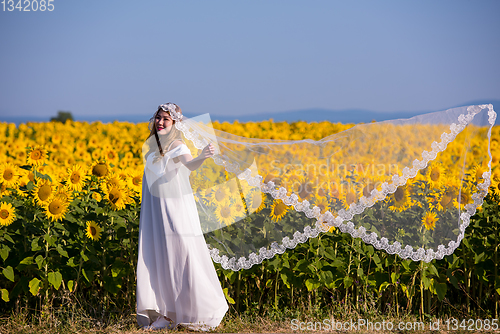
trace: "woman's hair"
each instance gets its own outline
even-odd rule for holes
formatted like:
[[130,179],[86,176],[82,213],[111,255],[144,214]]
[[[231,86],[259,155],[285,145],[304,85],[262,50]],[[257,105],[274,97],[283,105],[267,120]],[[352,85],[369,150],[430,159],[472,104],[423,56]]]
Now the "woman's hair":
[[[163,148],[169,149],[170,145],[176,140],[182,141],[182,132],[175,127],[175,121],[172,116],[169,110],[164,106],[174,105],[176,113],[182,114],[181,108],[177,105],[173,103],[168,103],[159,106],[157,110],[154,114],[152,118],[150,118],[149,125],[150,133],[148,139],[152,136],[155,136],[159,151],[162,156],[166,153]],[[171,128],[169,132],[164,136],[160,140],[160,137],[156,128],[156,119],[160,111],[163,111],[169,114],[172,118],[173,123]]]

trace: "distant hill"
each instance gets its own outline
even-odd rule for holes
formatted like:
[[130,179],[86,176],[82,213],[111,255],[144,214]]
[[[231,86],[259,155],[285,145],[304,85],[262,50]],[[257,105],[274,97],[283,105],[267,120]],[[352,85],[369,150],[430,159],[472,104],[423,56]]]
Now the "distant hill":
[[[237,116],[233,115],[218,115],[210,114],[212,121],[227,122],[233,123],[236,119],[240,122],[247,122],[251,121],[256,122],[272,119],[276,122],[284,121],[291,122],[299,121],[314,122],[326,121],[346,123],[368,123],[372,121],[383,121],[392,119],[409,118],[418,115],[428,113],[434,111],[390,112],[377,112],[360,109],[333,110],[313,108],[311,109],[265,113],[250,114]],[[129,122],[135,123],[144,122],[149,120],[150,115],[139,114],[133,115],[107,116],[83,115],[76,114],[73,118],[78,121],[82,121],[93,122],[98,120],[104,123],[116,121]],[[4,116],[0,115],[0,122],[8,122],[17,124],[29,122],[44,122],[49,121],[49,117],[13,116]],[[496,107],[496,111],[500,114],[500,100],[478,100],[452,107],[491,103]],[[185,113],[187,117],[192,117],[198,114]],[[500,115],[496,121],[496,125],[500,125]]]

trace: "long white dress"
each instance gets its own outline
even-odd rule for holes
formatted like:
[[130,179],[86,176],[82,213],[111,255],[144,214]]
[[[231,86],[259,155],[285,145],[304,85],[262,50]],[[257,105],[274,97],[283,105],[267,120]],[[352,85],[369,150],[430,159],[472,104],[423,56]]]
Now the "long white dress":
[[180,162],[174,163],[173,158],[191,152],[183,143],[166,153],[159,161],[153,162],[154,154],[148,156],[143,179],[141,212],[140,217],[138,261],[137,266],[137,321],[140,326],[147,326],[161,316],[165,316],[173,320],[176,325],[180,324],[201,329],[210,329],[219,325],[226,312],[228,307],[202,232],[195,201],[189,181],[190,171]]

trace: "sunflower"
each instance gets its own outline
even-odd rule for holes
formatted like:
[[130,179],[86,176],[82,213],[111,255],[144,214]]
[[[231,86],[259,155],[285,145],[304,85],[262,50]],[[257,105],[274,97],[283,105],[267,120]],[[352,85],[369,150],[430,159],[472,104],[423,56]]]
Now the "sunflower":
[[28,154],[27,159],[27,163],[34,166],[38,166],[41,165],[46,162],[47,158],[47,150],[42,146],[36,146],[32,148],[31,148]]
[[65,202],[70,203],[73,201],[73,194],[68,192],[68,190],[64,187],[61,185],[57,187],[57,189],[54,194],[54,197],[58,197],[60,199]]
[[224,185],[218,185],[209,195],[209,197],[214,203],[215,204],[219,205],[224,204],[229,201],[229,197],[228,188]]
[[288,207],[286,204],[285,205],[281,199],[277,199],[279,200],[274,200],[272,205],[271,206],[271,210],[270,215],[272,219],[276,221],[280,221],[285,215],[288,211]]
[[91,165],[91,170],[92,174],[100,178],[102,177],[106,177],[110,172],[110,168],[107,162],[102,160],[97,160],[99,161],[94,162],[92,166]]
[[123,189],[126,185],[126,183],[121,176],[117,173],[113,172],[109,172],[106,177],[105,179],[105,183],[102,184],[102,188],[103,192],[105,192],[109,189],[113,188],[114,187]]
[[330,186],[330,188],[329,195],[331,199],[336,199],[336,200],[340,199],[341,193],[340,195],[339,187],[336,182],[332,182]]
[[389,209],[393,211],[400,212],[404,211],[406,209],[410,206],[411,206],[411,202],[406,186],[401,186],[396,189],[396,191],[389,196],[389,205],[390,203]]
[[11,190],[4,184],[0,184],[0,198],[4,196],[8,196],[11,195]]
[[471,191],[466,188],[462,188],[459,192],[458,196],[454,198],[454,203],[455,207],[463,210],[465,205],[473,202],[472,197],[470,192]]
[[54,197],[51,201],[46,204],[45,209],[46,216],[52,221],[55,221],[62,220],[66,214],[68,210],[68,202],[67,202],[62,199],[58,197]]
[[8,226],[9,225],[16,219],[15,210],[11,203],[7,203],[1,202],[0,209],[0,225],[4,226]]
[[94,241],[100,240],[102,228],[101,230],[101,228],[96,222],[92,221],[87,221],[86,224],[86,236],[90,239]]
[[457,190],[453,187],[452,187],[440,193],[437,200],[437,204],[436,206],[439,211],[445,211],[453,207],[453,202],[454,198],[456,198],[457,194]]
[[265,194],[260,191],[253,191],[251,195],[245,198],[247,207],[249,213],[257,213],[264,209],[265,205],[265,201],[266,197]]
[[142,186],[142,179],[143,175],[142,172],[136,171],[130,173],[128,178],[127,179],[128,187],[137,193],[141,192]]
[[497,195],[498,196],[500,196],[500,177],[496,176],[498,175],[493,174],[492,176],[491,185],[492,189],[493,187],[493,193]]
[[101,150],[97,148],[98,149],[94,149],[91,154],[92,159],[96,160],[100,159],[101,155]]
[[246,212],[245,207],[245,205],[243,201],[235,201],[237,202],[233,204],[232,207],[236,216],[240,217],[244,216]]
[[311,195],[315,193],[315,188],[313,184],[309,179],[302,177],[300,177],[300,179],[293,182],[292,187],[292,191],[299,196],[299,199],[302,200],[310,199]]
[[83,171],[82,167],[79,165],[73,165],[73,167],[67,169],[67,175],[65,179],[67,184],[68,188],[72,190],[81,191],[88,177]]
[[18,171],[16,166],[9,163],[5,163],[0,166],[0,183],[2,183],[11,188],[15,187],[18,183],[19,179]]
[[347,209],[351,206],[350,205],[356,202],[357,202],[357,195],[354,189],[348,189],[347,191],[342,193],[342,197],[343,203],[344,208]]
[[423,225],[426,229],[427,230],[434,230],[435,226],[435,222],[436,223],[438,219],[435,213],[428,211],[422,219],[422,227]]
[[329,204],[328,200],[324,197],[320,197],[318,196],[314,204],[315,204],[315,206],[319,207],[321,211],[321,214],[325,213],[329,208]]
[[375,188],[375,186],[373,182],[368,181],[362,191],[364,197],[369,198],[371,197],[371,193]]
[[94,199],[98,202],[100,202],[102,199],[102,197],[100,193],[96,192],[92,192],[92,195],[91,195],[93,199]]
[[129,202],[128,195],[127,191],[123,188],[119,188],[119,187],[114,186],[110,188],[105,192],[105,198],[112,208],[114,210],[119,210],[124,209],[127,203]]
[[477,165],[473,167],[472,172],[472,177],[473,177],[472,181],[477,183],[478,184],[484,182],[483,175],[484,172],[488,172],[489,170],[489,168],[488,167],[481,164],[477,164]]
[[230,203],[225,203],[221,205],[220,206],[219,204],[215,210],[215,214],[219,221],[220,222],[226,225],[229,225],[235,221],[235,218],[234,213]]
[[431,187],[432,188],[438,188],[443,184],[445,177],[445,170],[441,164],[437,163],[432,165],[428,167],[427,172],[427,181]]
[[50,201],[54,194],[56,189],[56,186],[52,184],[53,183],[48,180],[46,180],[42,179],[36,186],[33,190],[33,194],[36,202],[40,205],[47,203]]
[[105,160],[110,162],[111,163],[116,166],[119,160],[119,156],[117,152],[113,149],[112,148],[108,148],[102,152],[103,155]]
[[332,233],[336,228],[335,226],[331,226],[325,221],[318,221],[318,223],[321,227],[321,228],[325,233],[328,232]]

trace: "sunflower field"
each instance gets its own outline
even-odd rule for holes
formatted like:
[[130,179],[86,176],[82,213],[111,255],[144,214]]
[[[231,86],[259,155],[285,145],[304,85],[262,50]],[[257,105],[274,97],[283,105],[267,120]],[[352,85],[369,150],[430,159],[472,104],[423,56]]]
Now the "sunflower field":
[[[132,314],[135,309],[135,274],[143,169],[142,146],[149,132],[147,123],[136,124],[120,122],[107,123],[61,122],[16,124],[0,123],[0,310],[5,314],[23,308],[36,312],[82,308],[92,316],[100,317],[106,314]],[[454,254],[430,263],[418,263],[388,254],[334,229],[248,270],[233,272],[216,265],[221,283],[234,312],[251,310],[259,312],[269,308],[309,309],[335,307],[367,315],[377,312],[401,312],[432,315],[476,315],[498,317],[500,286],[497,263],[500,227],[500,170],[497,166],[500,155],[500,126],[494,126],[492,133],[491,149],[493,160],[492,185],[484,203],[467,228],[464,240]],[[275,122],[271,120],[257,123],[214,123],[214,128],[245,137],[301,140],[307,138],[317,140],[352,127],[338,123]],[[253,211],[264,219],[278,222],[293,214],[283,202],[262,196],[257,198],[252,199]],[[439,211],[464,202],[451,188],[446,188],[432,204]],[[394,194],[389,200],[395,212],[408,206],[410,200],[403,190]],[[336,198],[340,206],[352,203],[348,190],[336,189]],[[436,214],[429,213],[422,223],[424,229],[433,230],[437,219]],[[433,182],[443,173],[441,166],[428,170],[426,177]],[[241,210],[245,208],[227,205],[216,213],[223,218],[231,210]],[[319,199],[317,205],[322,209],[329,205],[327,200]],[[474,168],[478,179],[483,172],[485,165]],[[214,193],[211,200],[224,197],[223,193]],[[266,180],[275,179],[270,170]]]

